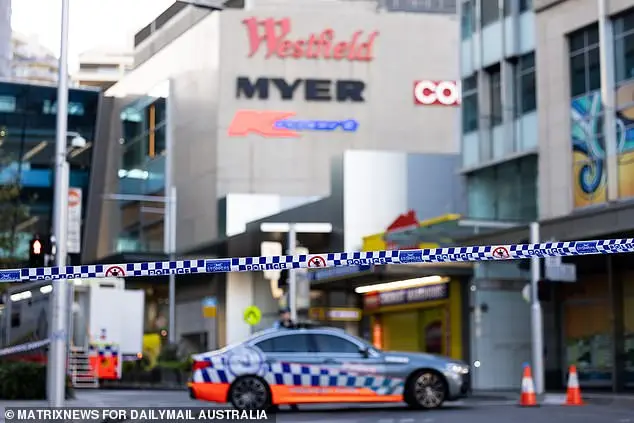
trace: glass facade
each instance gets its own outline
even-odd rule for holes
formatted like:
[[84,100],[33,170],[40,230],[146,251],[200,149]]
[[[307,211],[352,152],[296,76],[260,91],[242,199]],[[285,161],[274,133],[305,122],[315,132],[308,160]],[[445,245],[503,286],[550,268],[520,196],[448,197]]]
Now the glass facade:
[[[27,218],[2,225],[3,231],[9,231],[16,241],[9,251],[1,251],[0,254],[4,259],[20,261],[28,258],[28,241],[34,233],[49,234],[51,230],[54,173],[53,169],[56,129],[56,103],[57,89],[52,87],[13,83],[0,83],[0,184],[6,185],[13,184],[19,188],[20,195],[16,203],[22,205],[27,211]],[[70,164],[70,186],[83,189],[84,194],[82,211],[85,213],[92,158],[92,144],[94,137],[100,93],[94,90],[72,89],[69,91],[68,128],[69,140],[78,135],[87,140],[86,147],[70,151],[68,159]]]
[[[165,184],[166,122],[166,107],[167,101],[165,96],[158,95],[142,97],[126,107],[120,115],[122,130],[122,152],[121,167],[119,171],[120,193],[132,195],[155,195],[162,196]],[[162,203],[149,203],[141,204],[136,201],[122,204],[122,228],[116,248],[120,252],[161,252],[163,248],[163,224]]]
[[509,161],[474,172],[467,177],[468,209],[469,217],[477,219],[529,222],[537,218],[537,157],[532,155],[518,159]]
[[[521,43],[522,48],[505,47],[505,55],[493,40],[498,40],[503,31],[508,38],[520,37],[524,40],[532,34],[523,29],[532,10],[532,0],[481,1],[463,0],[461,4],[461,18],[462,60],[476,65],[462,67],[462,146],[463,166],[469,170],[466,176],[468,188],[468,213],[475,218],[520,221],[531,220],[537,217],[537,159],[533,157],[509,158],[521,152],[535,150],[537,142],[536,111],[537,107],[535,57],[531,47],[532,39]],[[472,57],[474,51],[479,51],[477,58]],[[506,129],[512,131],[512,136],[507,135]]]

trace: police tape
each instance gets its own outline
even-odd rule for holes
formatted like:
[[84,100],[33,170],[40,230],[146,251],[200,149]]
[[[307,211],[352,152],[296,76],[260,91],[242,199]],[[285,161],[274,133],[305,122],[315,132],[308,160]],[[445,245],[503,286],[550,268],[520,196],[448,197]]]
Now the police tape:
[[51,342],[48,338],[44,340],[36,341],[5,348],[0,350],[0,357],[3,356],[15,354],[33,350],[46,346]]
[[535,244],[522,244],[491,246],[449,247],[443,248],[340,253],[311,254],[307,255],[186,260],[119,264],[111,265],[88,265],[42,268],[31,268],[0,270],[0,282],[6,282],[114,277],[133,277],[156,276],[175,274],[196,274],[295,269],[305,268],[312,269],[352,266],[460,262],[474,262],[500,260],[517,260],[521,259],[606,254],[629,253],[634,251],[634,239],[630,239],[554,242]]

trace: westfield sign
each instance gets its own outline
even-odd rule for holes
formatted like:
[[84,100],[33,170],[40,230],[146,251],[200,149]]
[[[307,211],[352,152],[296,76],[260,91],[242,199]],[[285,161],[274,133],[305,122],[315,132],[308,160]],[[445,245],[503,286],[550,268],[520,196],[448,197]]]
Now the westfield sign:
[[339,37],[333,29],[328,28],[318,33],[312,33],[301,38],[292,34],[291,21],[288,17],[278,20],[271,18],[266,19],[250,18],[243,21],[247,29],[249,42],[249,58],[255,55],[260,51],[264,51],[265,58],[277,57],[281,59],[292,58],[299,59],[303,58],[310,59],[328,59],[354,61],[373,61],[373,51],[374,43],[379,33],[376,31],[369,33],[359,30],[354,32],[346,39]]

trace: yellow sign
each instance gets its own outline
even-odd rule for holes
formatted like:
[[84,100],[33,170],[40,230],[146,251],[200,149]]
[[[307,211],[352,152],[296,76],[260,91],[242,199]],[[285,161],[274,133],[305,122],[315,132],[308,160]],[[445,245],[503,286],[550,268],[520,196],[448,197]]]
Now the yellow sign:
[[[385,232],[363,237],[363,242],[362,251],[379,251],[388,249],[387,243],[384,240]],[[447,214],[419,222],[419,227],[429,227],[445,223],[458,221],[461,217],[461,215],[455,214]],[[438,242],[423,242],[418,245],[418,248],[424,249],[425,248],[438,248],[439,246]]]
[[250,306],[245,309],[244,314],[244,321],[248,324],[252,326],[254,326],[260,323],[262,315],[260,309],[256,306]]
[[215,297],[206,297],[203,301],[203,305],[202,310],[204,319],[205,318],[215,318],[217,313],[217,301]]

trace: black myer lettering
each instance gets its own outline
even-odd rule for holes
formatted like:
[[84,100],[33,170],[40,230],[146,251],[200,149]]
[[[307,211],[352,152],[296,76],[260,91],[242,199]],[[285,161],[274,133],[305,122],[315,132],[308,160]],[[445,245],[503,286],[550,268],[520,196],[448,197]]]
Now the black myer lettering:
[[289,82],[282,78],[258,78],[254,80],[247,77],[237,77],[236,98],[242,98],[266,100],[270,97],[271,86],[275,87],[279,94],[282,100],[292,100],[296,95],[300,87],[303,85],[304,99],[308,101],[326,102],[335,100],[339,102],[364,102],[363,92],[365,88],[365,83],[361,81],[351,80],[307,79],[297,79]]
[[155,269],[153,270],[148,270],[148,274],[151,275],[159,275],[178,274],[187,274],[191,273],[191,269]]

